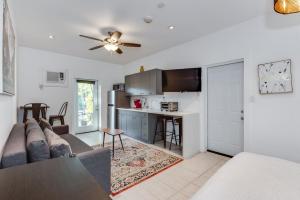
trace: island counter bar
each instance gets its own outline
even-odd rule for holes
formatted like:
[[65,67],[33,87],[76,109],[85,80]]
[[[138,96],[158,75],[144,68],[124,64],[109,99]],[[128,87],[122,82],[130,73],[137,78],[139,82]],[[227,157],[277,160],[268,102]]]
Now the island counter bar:
[[[136,120],[141,120],[142,126],[140,131],[142,135],[142,141],[148,143],[152,143],[152,141],[155,129],[154,128],[153,118],[158,115],[181,117],[182,119],[182,156],[185,158],[190,158],[200,152],[200,128],[199,124],[200,120],[199,113],[179,112],[169,112],[147,109],[120,108],[116,108],[118,109],[118,118],[120,128],[127,129],[126,124],[128,123],[132,124],[136,123]],[[125,115],[139,115],[135,118],[125,119]],[[130,120],[130,122],[126,121]],[[125,132],[126,134],[126,129]]]

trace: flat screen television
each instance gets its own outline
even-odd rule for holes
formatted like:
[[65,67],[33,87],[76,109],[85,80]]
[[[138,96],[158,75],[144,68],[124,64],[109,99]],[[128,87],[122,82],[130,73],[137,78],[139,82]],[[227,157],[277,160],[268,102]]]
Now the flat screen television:
[[163,92],[200,92],[201,90],[201,72],[202,72],[201,68],[188,68],[184,69],[164,70],[162,73],[163,88]]

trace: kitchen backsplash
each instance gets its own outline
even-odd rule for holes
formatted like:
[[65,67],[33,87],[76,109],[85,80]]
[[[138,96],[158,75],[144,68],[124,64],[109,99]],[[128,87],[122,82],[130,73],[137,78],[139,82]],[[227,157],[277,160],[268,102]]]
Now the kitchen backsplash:
[[160,110],[160,102],[178,102],[179,104],[179,111],[195,111],[199,109],[200,109],[200,94],[198,93],[165,93],[164,95],[144,96],[132,96],[131,99],[131,107],[135,108],[134,104],[134,100],[139,99],[140,99],[142,103],[142,107],[145,109]]

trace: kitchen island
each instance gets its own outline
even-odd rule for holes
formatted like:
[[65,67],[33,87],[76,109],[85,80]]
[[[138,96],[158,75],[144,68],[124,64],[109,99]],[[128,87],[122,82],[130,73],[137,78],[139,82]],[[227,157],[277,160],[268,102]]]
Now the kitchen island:
[[185,158],[189,158],[200,152],[200,120],[199,113],[185,112],[170,112],[148,109],[121,108],[117,108],[118,110],[118,127],[122,129],[130,136],[134,138],[142,141],[146,143],[152,143],[154,135],[155,129],[155,123],[157,115],[180,117],[182,118],[182,156]]

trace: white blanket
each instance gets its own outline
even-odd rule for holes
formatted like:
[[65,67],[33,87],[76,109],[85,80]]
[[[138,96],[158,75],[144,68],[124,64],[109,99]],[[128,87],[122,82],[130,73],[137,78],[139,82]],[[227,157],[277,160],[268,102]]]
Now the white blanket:
[[300,200],[300,164],[276,158],[270,157],[249,153],[241,153],[226,163],[203,187],[191,200]]

